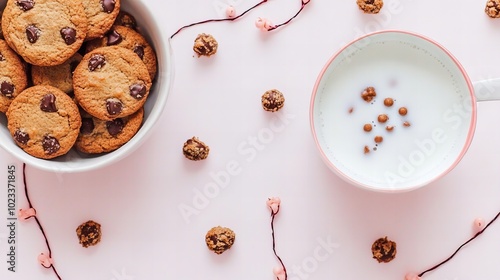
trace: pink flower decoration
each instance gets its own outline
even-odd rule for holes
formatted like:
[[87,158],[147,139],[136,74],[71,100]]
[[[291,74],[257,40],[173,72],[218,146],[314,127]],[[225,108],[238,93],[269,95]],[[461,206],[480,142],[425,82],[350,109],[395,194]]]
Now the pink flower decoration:
[[52,266],[53,262],[53,261],[49,256],[42,253],[38,256],[38,260],[42,266],[46,268],[50,268]]
[[421,280],[421,279],[417,274],[413,273],[407,273],[405,276],[405,280]]
[[275,276],[276,276],[278,280],[285,280],[286,273],[285,272],[283,268],[284,267],[278,266],[273,269],[273,272]]
[[260,18],[259,16],[255,22],[255,26],[260,29],[262,29],[264,26],[266,19],[264,18]]
[[269,30],[274,26],[272,22],[266,19],[264,26],[264,31],[268,31]]
[[259,17],[256,21],[255,23],[256,27],[260,29],[262,31],[267,31],[273,27],[273,26],[272,22],[265,18],[261,18]]
[[226,14],[227,18],[234,18],[236,14],[235,8],[232,6],[228,6],[226,9]]
[[484,229],[485,225],[485,223],[484,219],[480,218],[476,218],[474,221],[474,227],[477,232],[478,232]]
[[30,208],[26,210],[22,209],[19,209],[18,214],[18,218],[22,220],[24,220],[23,221],[35,216],[36,214],[36,212],[34,208]]
[[272,198],[268,198],[267,204],[270,208],[273,214],[277,214],[279,210],[279,208],[281,201],[279,197],[270,197]]

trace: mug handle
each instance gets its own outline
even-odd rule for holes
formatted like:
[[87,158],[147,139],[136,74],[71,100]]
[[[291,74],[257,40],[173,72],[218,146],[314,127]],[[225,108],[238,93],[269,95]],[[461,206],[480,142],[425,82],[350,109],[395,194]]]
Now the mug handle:
[[490,79],[473,82],[473,85],[475,93],[476,101],[485,101],[500,100],[500,78],[493,78],[495,79]]

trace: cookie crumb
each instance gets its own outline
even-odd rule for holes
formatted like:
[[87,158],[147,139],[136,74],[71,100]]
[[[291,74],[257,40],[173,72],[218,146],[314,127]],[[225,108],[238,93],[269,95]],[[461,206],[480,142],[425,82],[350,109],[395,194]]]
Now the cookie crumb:
[[197,36],[194,42],[193,50],[198,56],[198,57],[202,56],[206,56],[209,57],[217,52],[218,47],[218,43],[212,35],[203,33]]
[[364,13],[375,14],[379,13],[383,6],[383,0],[357,0],[357,4],[360,10],[362,10]]
[[485,7],[485,12],[489,17],[494,18],[500,18],[500,0],[488,0]]
[[207,158],[209,154],[210,149],[209,148],[206,144],[198,139],[198,137],[191,137],[193,138],[189,139],[184,143],[183,148],[183,153],[185,157],[191,160],[196,161],[203,160]]
[[231,248],[234,243],[235,239],[235,233],[231,229],[224,227],[218,226],[214,227],[207,232],[205,239],[207,246],[210,250],[217,254],[222,254],[227,250]]
[[380,263],[387,263],[393,260],[396,256],[397,251],[396,247],[396,243],[390,240],[388,240],[387,235],[386,237],[377,239],[373,244],[371,249],[372,249],[373,258],[377,260]]
[[264,110],[272,112],[275,112],[281,109],[284,105],[285,99],[283,94],[279,91],[275,89],[274,89],[266,91],[262,96],[261,99],[262,106]]
[[98,244],[101,240],[102,233],[101,232],[101,225],[91,220],[88,221],[80,225],[76,230],[77,235],[79,239],[79,243],[84,247],[87,248],[90,246],[94,246]]

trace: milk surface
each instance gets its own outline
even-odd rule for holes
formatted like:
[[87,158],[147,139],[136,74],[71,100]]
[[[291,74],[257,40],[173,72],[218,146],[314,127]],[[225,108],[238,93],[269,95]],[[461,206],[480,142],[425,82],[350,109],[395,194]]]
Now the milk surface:
[[[463,75],[451,59],[438,49],[438,55],[434,52],[437,47],[427,42],[415,42],[411,40],[401,40],[379,41],[372,39],[367,44],[352,46],[337,57],[325,73],[316,95],[314,115],[318,141],[325,155],[335,166],[336,171],[359,182],[378,188],[388,190],[405,188],[411,185],[421,185],[426,183],[447,170],[462,154],[469,130],[473,130],[470,93]],[[366,102],[360,97],[365,87],[375,87],[377,95],[372,102]],[[380,114],[387,114],[390,119],[385,123],[379,123],[376,118]],[[390,107],[385,106],[383,100],[388,97],[395,99],[394,105]],[[407,116],[401,116],[398,112],[399,107],[405,107],[409,110]],[[370,132],[364,132],[363,125],[367,123],[372,124],[374,129]],[[383,136],[383,143],[376,144],[373,138],[378,135]],[[386,130],[386,125],[394,125],[392,133]],[[370,153],[364,153],[364,146],[369,146]],[[406,127],[403,124],[406,120],[412,126]]]

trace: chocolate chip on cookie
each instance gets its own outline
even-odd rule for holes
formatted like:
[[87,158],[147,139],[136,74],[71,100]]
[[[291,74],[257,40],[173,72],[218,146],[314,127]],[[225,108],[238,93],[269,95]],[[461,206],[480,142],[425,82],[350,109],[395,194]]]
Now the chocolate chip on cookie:
[[26,74],[25,65],[18,55],[9,47],[5,41],[0,39],[0,112],[6,112],[10,104],[15,97],[27,87],[27,76]]

